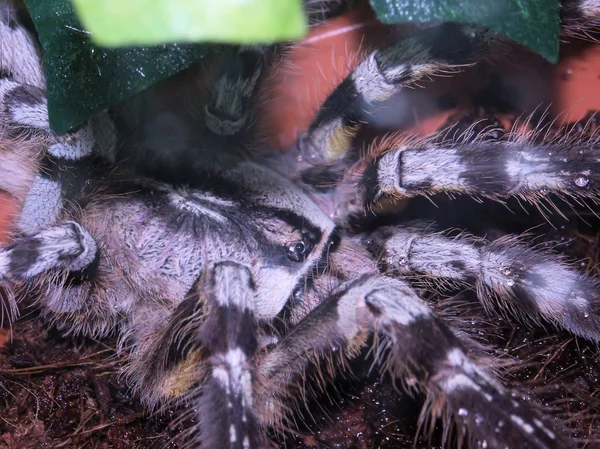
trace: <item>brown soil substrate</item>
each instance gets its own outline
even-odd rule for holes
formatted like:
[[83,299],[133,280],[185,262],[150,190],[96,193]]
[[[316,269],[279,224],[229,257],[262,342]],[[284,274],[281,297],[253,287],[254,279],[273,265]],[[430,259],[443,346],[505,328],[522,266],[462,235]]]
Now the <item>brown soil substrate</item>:
[[150,447],[177,447],[169,443],[180,429],[168,427],[173,411],[149,418],[148,414],[131,394],[124,382],[117,374],[119,363],[112,348],[106,344],[83,340],[64,339],[55,333],[48,332],[35,317],[18,321],[13,327],[13,338],[4,345],[0,354],[0,447],[13,448],[113,448],[118,449]]

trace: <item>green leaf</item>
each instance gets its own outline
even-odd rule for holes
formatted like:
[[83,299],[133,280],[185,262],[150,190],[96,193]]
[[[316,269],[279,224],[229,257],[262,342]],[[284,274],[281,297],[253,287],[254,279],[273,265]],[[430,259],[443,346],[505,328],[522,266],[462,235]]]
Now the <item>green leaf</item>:
[[75,14],[69,0],[24,0],[39,36],[43,49],[48,89],[47,93],[50,124],[53,131],[59,133],[65,132],[120,101],[184,69],[200,59],[205,53],[205,48],[198,45],[165,45],[150,47],[111,49],[100,48],[90,42],[89,35],[82,27]]
[[558,52],[560,25],[558,0],[369,0],[379,19],[385,23],[416,22],[452,22],[476,24],[497,31],[522,44],[554,63],[558,61]]
[[105,46],[145,45],[169,42],[214,41],[233,43],[261,43],[275,41],[299,39],[307,33],[307,25],[301,0],[72,0],[83,23],[92,33],[93,41]]

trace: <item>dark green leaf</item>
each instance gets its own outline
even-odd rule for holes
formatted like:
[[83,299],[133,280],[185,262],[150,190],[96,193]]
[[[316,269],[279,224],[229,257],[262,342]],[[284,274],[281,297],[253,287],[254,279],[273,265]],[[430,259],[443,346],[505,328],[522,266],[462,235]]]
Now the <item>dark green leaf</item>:
[[558,58],[559,28],[560,24],[559,15],[559,0],[370,0],[380,20],[386,23],[415,22],[455,22],[476,24],[499,32],[537,52],[552,62],[557,62]]
[[48,89],[48,105],[51,128],[58,133],[62,133],[80,124],[97,113],[142,90],[184,69],[202,57],[205,52],[204,47],[196,45],[164,45],[152,47],[109,49],[99,47],[92,44],[89,39],[89,33],[83,30],[68,0],[24,0],[38,32],[43,49]]
[[92,33],[93,41],[105,46],[146,45],[170,42],[213,41],[236,43],[261,43],[275,41],[298,39],[306,34],[307,26],[301,0],[125,0],[72,0],[83,23]]

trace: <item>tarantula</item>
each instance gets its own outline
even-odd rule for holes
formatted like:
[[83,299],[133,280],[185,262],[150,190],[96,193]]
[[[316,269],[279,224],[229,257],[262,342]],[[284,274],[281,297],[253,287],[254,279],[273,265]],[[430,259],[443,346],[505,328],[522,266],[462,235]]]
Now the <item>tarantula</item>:
[[[424,224],[399,222],[373,226],[368,222],[389,200],[442,193],[500,200],[513,196],[534,204],[549,201],[549,193],[570,201],[597,201],[600,166],[596,140],[537,140],[533,138],[412,140],[388,139],[362,159],[351,151],[353,135],[383,100],[423,77],[475,62],[491,47],[504,45],[500,36],[485,30],[450,23],[427,28],[412,37],[371,53],[329,97],[296,148],[286,155],[249,152],[240,142],[253,125],[253,98],[261,71],[276,58],[261,46],[228,49],[207,83],[202,123],[171,152],[160,152],[168,139],[143,112],[123,123],[104,113],[73,132],[59,137],[49,130],[42,65],[34,38],[4,3],[0,18],[0,101],[1,105],[0,188],[20,203],[13,242],[0,249],[0,284],[7,291],[6,305],[13,319],[20,300],[33,297],[44,318],[66,334],[102,338],[116,334],[127,363],[123,369],[133,389],[150,409],[172,401],[182,405],[197,424],[183,439],[187,446],[247,448],[267,446],[267,431],[284,432],[294,425],[293,413],[306,396],[323,390],[328,382],[369,344],[376,368],[406,388],[426,395],[420,422],[442,417],[447,438],[455,422],[461,440],[487,447],[561,448],[574,446],[529,403],[517,400],[499,381],[485,359],[471,356],[468,338],[455,332],[420,298],[410,281],[433,280],[433,287],[450,284],[474,289],[487,310],[507,312],[516,319],[553,324],[591,341],[600,341],[599,285],[546,251],[511,236],[493,241],[433,232]],[[600,2],[590,0],[565,3],[565,23],[600,17]],[[146,126],[147,139],[134,145],[133,127]],[[316,187],[304,182],[316,178],[328,181]]]

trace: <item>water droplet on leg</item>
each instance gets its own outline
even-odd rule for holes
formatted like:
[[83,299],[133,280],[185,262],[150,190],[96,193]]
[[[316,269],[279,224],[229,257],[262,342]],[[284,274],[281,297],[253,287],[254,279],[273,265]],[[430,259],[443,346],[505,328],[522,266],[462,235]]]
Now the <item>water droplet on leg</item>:
[[574,181],[575,185],[582,188],[587,186],[589,183],[589,178],[583,174],[581,174],[577,176]]

